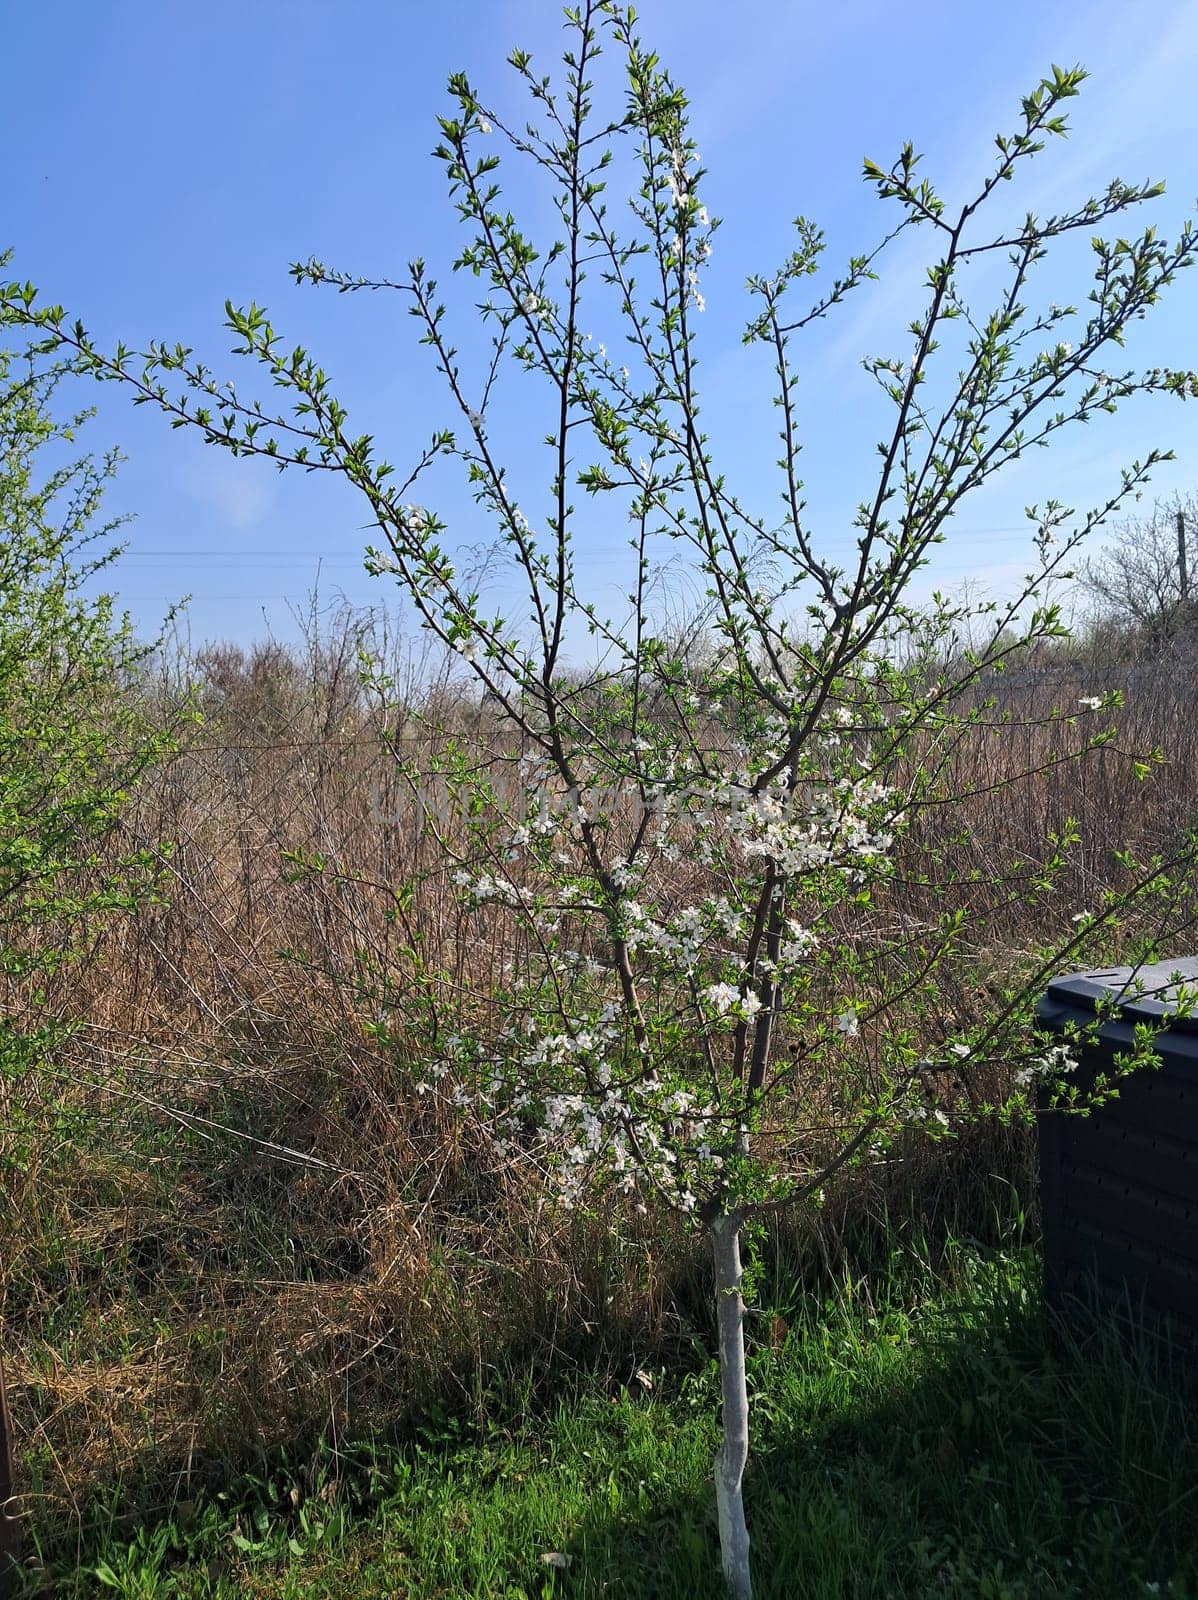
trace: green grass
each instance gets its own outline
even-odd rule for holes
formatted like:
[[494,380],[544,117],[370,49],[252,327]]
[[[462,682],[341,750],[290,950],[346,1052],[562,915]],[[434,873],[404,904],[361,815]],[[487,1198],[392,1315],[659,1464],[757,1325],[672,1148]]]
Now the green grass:
[[[1144,1340],[1128,1345],[1107,1334],[1062,1339],[1040,1312],[1035,1256],[1024,1248],[985,1251],[954,1243],[932,1264],[925,1250],[898,1255],[867,1280],[791,1304],[772,1290],[753,1364],[755,1447],[748,1487],[757,1596],[817,1600],[958,1596],[989,1600],[1198,1595],[1198,1416],[1182,1385]],[[721,1594],[709,1470],[716,1439],[717,1372],[709,1360],[680,1377],[658,1370],[613,1391],[576,1372],[546,1401],[543,1385],[511,1373],[490,1398],[483,1421],[441,1415],[404,1443],[326,1450],[301,1466],[278,1459],[262,1474],[136,1527],[99,1517],[71,1550],[47,1551],[39,1589],[58,1594],[313,1600],[318,1596],[432,1597],[656,1597],[692,1600]]]

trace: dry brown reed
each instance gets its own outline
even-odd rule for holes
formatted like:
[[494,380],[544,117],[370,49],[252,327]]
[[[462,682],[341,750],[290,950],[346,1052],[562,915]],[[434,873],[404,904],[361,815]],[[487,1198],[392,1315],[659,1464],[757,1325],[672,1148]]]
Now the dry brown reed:
[[[154,692],[165,703],[193,682],[205,717],[130,804],[121,842],[164,845],[160,900],[94,931],[86,955],[42,996],[11,988],[9,1012],[66,1017],[77,1026],[40,1078],[0,1084],[0,1161],[7,1197],[7,1244],[0,1256],[4,1346],[25,1479],[46,1514],[80,1515],[90,1497],[145,1474],[182,1494],[256,1448],[322,1433],[334,1439],[394,1424],[438,1396],[480,1408],[506,1361],[601,1347],[630,1371],[650,1348],[687,1348],[695,1251],[679,1228],[614,1203],[591,1214],[554,1212],[533,1177],[499,1160],[485,1134],[416,1090],[412,1059],[469,995],[500,994],[515,935],[498,914],[485,938],[460,912],[439,843],[398,816],[397,754],[423,765],[450,735],[467,744],[480,768],[513,754],[450,684],[395,658],[391,676],[422,683],[422,718],[387,710],[358,683],[362,620],[344,616],[301,649],[213,650],[165,674]],[[1169,663],[1106,663],[1082,656],[1032,664],[996,683],[997,711],[952,753],[944,784],[973,790],[963,845],[1006,941],[1039,939],[1002,900],[1003,881],[1073,815],[1085,824],[1059,899],[1039,914],[1058,925],[1118,876],[1117,851],[1166,848],[1193,814],[1198,744],[1190,713],[1195,664],[1178,651]],[[1015,1132],[975,1132],[963,1152],[925,1151],[887,1181],[949,1211],[979,1170],[1028,1185],[1029,1140]],[[1029,717],[1023,729],[1002,718],[1125,687],[1117,747],[1060,770],[1048,758],[1070,736]],[[881,1202],[880,1180],[851,1179],[804,1244],[833,1266],[858,1216]],[[935,896],[911,886],[877,915],[919,920]],[[1158,745],[1166,758],[1151,783],[1136,782],[1128,755]],[[946,1025],[978,971],[943,996]],[[324,858],[330,869],[295,877],[297,857]]]

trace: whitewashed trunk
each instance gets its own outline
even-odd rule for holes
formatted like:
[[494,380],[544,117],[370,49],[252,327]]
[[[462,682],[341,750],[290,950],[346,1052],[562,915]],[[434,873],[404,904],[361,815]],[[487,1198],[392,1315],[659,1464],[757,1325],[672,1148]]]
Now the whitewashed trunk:
[[14,1477],[11,1422],[6,1401],[3,1367],[0,1363],[0,1600],[17,1593],[20,1570],[21,1548],[21,1524],[17,1517],[19,1502],[16,1497]]
[[749,1425],[744,1336],[744,1308],[740,1246],[741,1219],[736,1215],[716,1217],[711,1226],[717,1304],[721,1382],[723,1443],[715,1458],[714,1473],[723,1572],[730,1594],[737,1600],[751,1600],[749,1539],[744,1512],[742,1482],[749,1448]]

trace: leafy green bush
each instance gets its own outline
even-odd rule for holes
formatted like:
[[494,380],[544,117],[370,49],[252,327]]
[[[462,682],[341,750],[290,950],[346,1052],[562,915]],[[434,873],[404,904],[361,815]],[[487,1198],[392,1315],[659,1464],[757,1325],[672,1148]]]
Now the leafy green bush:
[[7,997],[0,1018],[0,1077],[24,1074],[39,1064],[58,1031],[45,1009],[44,982],[80,949],[83,935],[96,915],[130,908],[153,887],[152,853],[109,845],[133,784],[170,746],[170,731],[153,726],[134,690],[137,671],[150,647],[137,643],[128,616],[117,616],[111,595],[95,592],[95,582],[120,552],[111,538],[120,520],[101,520],[102,497],[119,458],[70,454],[86,412],[58,416],[55,403],[74,373],[70,363],[46,361],[34,350],[0,352],[0,966]]

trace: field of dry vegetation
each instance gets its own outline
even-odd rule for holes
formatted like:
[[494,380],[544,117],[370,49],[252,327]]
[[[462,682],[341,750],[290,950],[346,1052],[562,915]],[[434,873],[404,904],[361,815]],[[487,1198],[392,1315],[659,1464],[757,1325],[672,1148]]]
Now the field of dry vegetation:
[[[434,1402],[485,1407],[490,1368],[515,1354],[537,1363],[596,1354],[627,1374],[652,1351],[684,1357],[701,1317],[697,1257],[682,1230],[615,1203],[595,1213],[551,1211],[534,1173],[498,1158],[485,1131],[434,1095],[418,1095],[410,1064],[467,1007],[500,1006],[514,932],[497,911],[485,923],[459,908],[442,840],[419,828],[396,775],[396,754],[419,764],[454,740],[479,772],[508,760],[479,708],[394,647],[393,677],[412,686],[406,713],[387,712],[358,679],[362,620],[344,616],[313,628],[305,648],[217,649],[167,663],[146,696],[158,716],[192,689],[202,717],[185,725],[177,755],[147,779],[125,816],[124,841],[163,846],[161,895],[133,915],[98,925],[87,956],[38,994],[13,986],[4,1003],[28,1022],[64,1015],[77,1025],[44,1077],[0,1086],[0,1165],[10,1192],[2,1273],[4,1347],[18,1447],[43,1518],[68,1524],[119,1481],[179,1494],[277,1442],[361,1434]],[[1015,665],[996,687],[997,706],[1019,711],[1123,688],[1117,741],[1079,766],[1053,770],[1049,729],[978,725],[954,751],[944,781],[971,789],[967,841],[985,886],[1026,865],[1073,816],[1084,827],[1063,888],[1031,927],[995,902],[995,945],[972,951],[942,1001],[946,1026],[1000,970],[1118,878],[1117,851],[1167,849],[1191,819],[1198,780],[1197,653],[1176,643],[1165,658],[1120,660],[1080,649]],[[1026,1130],[985,1126],[842,1185],[815,1223],[786,1221],[787,1247],[814,1272],[834,1270],[882,1211],[949,1215],[980,1230],[996,1183],[1011,1182],[1030,1199],[1033,1143]],[[918,922],[933,891],[900,880],[877,917]],[[1044,770],[1009,790],[997,785],[1008,772],[1037,764],[1011,741],[1043,741]],[[1130,757],[1157,746],[1165,757],[1147,781],[1134,777]],[[1179,911],[1172,953],[1196,947]]]

